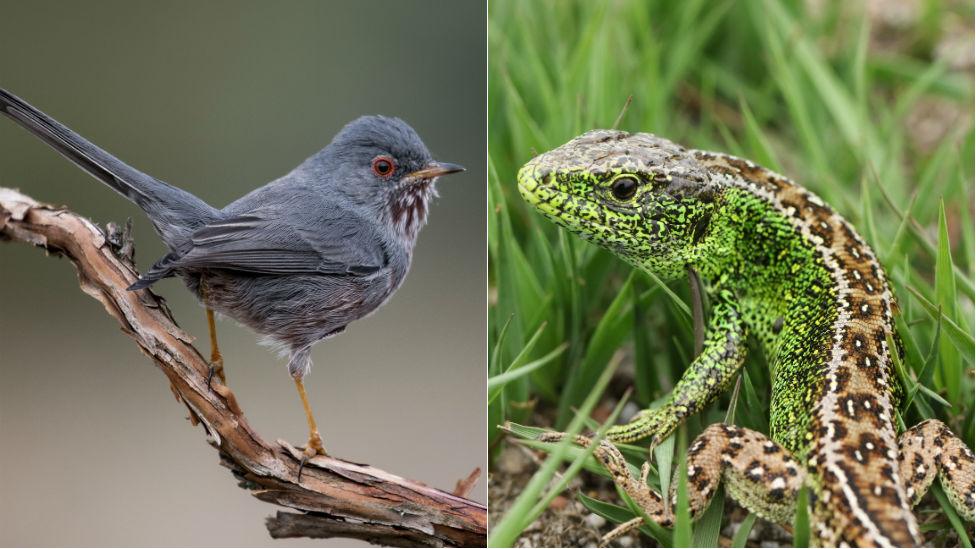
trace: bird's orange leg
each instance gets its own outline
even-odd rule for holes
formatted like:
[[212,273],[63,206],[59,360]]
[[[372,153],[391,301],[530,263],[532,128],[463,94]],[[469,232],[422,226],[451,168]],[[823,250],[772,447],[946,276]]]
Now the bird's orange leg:
[[307,459],[316,455],[327,455],[313,415],[302,379],[298,377],[294,377],[295,384],[300,396],[306,415],[309,428],[309,438],[304,451],[304,456]]
[[226,385],[226,379],[224,369],[223,359],[218,346],[216,330],[214,314],[213,310],[208,307],[206,309],[209,330],[211,351],[210,368],[210,373],[208,377],[208,387],[214,375],[219,379],[221,384]]

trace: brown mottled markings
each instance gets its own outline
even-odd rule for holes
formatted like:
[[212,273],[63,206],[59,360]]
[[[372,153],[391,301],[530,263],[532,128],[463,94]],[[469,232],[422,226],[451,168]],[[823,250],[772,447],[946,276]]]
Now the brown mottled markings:
[[836,217],[832,209],[815,198],[810,194],[804,191],[795,193],[801,197],[803,206],[802,210],[808,223],[812,225],[822,221],[833,227],[836,227]]
[[875,314],[874,309],[868,300],[855,297],[848,297],[847,304],[849,309],[854,318],[859,318],[868,320],[873,319]]
[[819,238],[821,245],[829,247],[833,245],[834,239],[834,232],[830,226],[825,221],[819,221],[810,225],[810,231],[815,237]]
[[916,503],[928,489],[936,476],[942,474],[944,483],[948,481],[947,494],[961,502],[966,509],[962,514],[968,520],[973,520],[973,495],[976,490],[976,467],[974,463],[972,451],[960,440],[952,434],[942,422],[937,420],[927,420],[904,432],[898,439],[899,451],[898,462],[899,474],[907,489],[907,497]]
[[783,199],[782,202],[784,215],[798,219],[803,219],[803,215],[801,210],[802,206],[798,203],[792,201],[788,199]]
[[771,191],[776,192],[782,191],[787,185],[786,181],[782,178],[774,175],[769,175],[763,179],[757,180],[762,182],[765,188]]
[[887,344],[887,333],[895,337],[890,317],[889,292],[874,255],[854,229],[818,198],[790,181],[741,160],[719,156],[708,160],[709,167],[724,173],[738,173],[761,195],[772,194],[771,201],[820,252],[837,285],[839,315],[834,334],[824,334],[838,343],[826,355],[824,376],[829,379],[819,393],[811,428],[815,436],[811,459],[814,469],[823,482],[829,504],[817,503],[826,524],[821,524],[820,533],[835,532],[839,537],[833,541],[869,545],[896,543],[911,544],[917,534],[913,517],[900,495],[901,487],[882,473],[887,470],[893,471],[894,457],[886,452],[895,440],[891,421],[890,366]]
[[832,389],[838,392],[844,392],[848,390],[848,384],[851,378],[849,370],[845,368],[837,371],[834,376],[834,382],[836,385],[836,387]]
[[880,341],[873,342],[865,336],[862,330],[859,330],[851,326],[846,326],[844,330],[843,345],[847,351],[856,357],[860,357],[869,352],[877,353],[881,352]]

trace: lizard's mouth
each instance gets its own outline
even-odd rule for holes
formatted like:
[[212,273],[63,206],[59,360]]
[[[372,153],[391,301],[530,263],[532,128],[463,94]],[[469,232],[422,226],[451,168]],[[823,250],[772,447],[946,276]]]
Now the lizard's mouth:
[[575,217],[568,209],[569,204],[575,203],[574,199],[568,194],[557,189],[553,186],[539,181],[531,177],[519,177],[518,185],[519,191],[524,200],[552,221],[569,228],[576,228]]
[[542,194],[552,194],[550,193],[542,193],[540,192],[544,186],[532,177],[525,177],[520,172],[518,179],[518,190],[525,201],[534,206],[537,206],[544,201]]
[[523,199],[550,220],[576,233],[581,237],[600,245],[613,248],[614,238],[608,238],[615,230],[603,222],[604,214],[600,204],[594,201],[559,190],[553,185],[542,182],[532,177],[523,177],[521,173],[518,182],[518,188]]

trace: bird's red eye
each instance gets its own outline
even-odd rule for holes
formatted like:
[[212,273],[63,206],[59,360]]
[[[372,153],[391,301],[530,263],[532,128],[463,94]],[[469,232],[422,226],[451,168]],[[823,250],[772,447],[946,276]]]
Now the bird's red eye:
[[389,177],[395,170],[395,161],[388,156],[380,156],[373,159],[372,164],[372,169],[377,176],[384,177]]

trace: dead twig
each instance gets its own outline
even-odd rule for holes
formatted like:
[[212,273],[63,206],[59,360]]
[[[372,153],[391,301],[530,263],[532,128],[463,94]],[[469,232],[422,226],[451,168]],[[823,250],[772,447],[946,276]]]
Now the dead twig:
[[350,537],[384,545],[407,546],[484,546],[486,542],[486,506],[461,497],[367,466],[319,455],[305,465],[300,484],[297,480],[300,453],[285,442],[267,443],[250,427],[230,389],[215,382],[211,391],[207,387],[208,363],[191,344],[192,338],[178,327],[162,299],[147,290],[130,292],[125,289],[136,280],[131,242],[124,230],[113,230],[108,236],[86,219],[62,208],[46,205],[16,191],[0,187],[0,239],[28,243],[68,257],[77,269],[81,289],[102,303],[108,313],[166,375],[175,396],[189,408],[191,422],[204,426],[210,442],[220,453],[222,464],[231,469],[241,486],[261,500],[294,509],[298,512],[280,512],[266,520],[271,537]]

